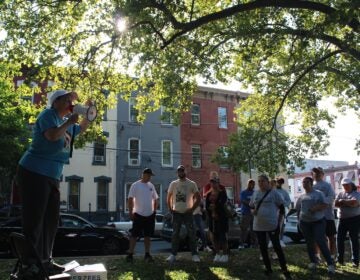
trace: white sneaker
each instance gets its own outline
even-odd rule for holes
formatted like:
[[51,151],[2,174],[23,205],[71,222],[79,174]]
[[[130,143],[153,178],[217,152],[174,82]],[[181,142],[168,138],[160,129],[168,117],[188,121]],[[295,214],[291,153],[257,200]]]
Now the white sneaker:
[[273,246],[272,242],[270,241],[269,240],[268,247],[268,248],[272,248]]
[[221,256],[222,255],[216,254],[213,260],[213,262],[220,262]]
[[240,250],[244,249],[246,247],[242,245],[239,245],[238,248]]
[[172,254],[166,259],[166,261],[171,263],[176,261],[176,256]]
[[200,262],[200,260],[199,255],[193,255],[192,257],[192,261],[195,262]]
[[329,265],[328,268],[328,273],[331,274],[335,274],[335,266],[333,265]]
[[212,249],[208,246],[207,245],[204,249],[205,252],[212,252]]
[[271,255],[271,258],[274,260],[278,259],[278,257],[276,253],[274,251]]
[[286,245],[283,240],[280,240],[280,244],[282,248],[283,246],[283,248],[287,246]]
[[222,255],[219,260],[219,262],[226,263],[228,262],[228,255]]
[[309,263],[308,266],[309,269],[314,270],[317,268],[317,264],[315,263]]

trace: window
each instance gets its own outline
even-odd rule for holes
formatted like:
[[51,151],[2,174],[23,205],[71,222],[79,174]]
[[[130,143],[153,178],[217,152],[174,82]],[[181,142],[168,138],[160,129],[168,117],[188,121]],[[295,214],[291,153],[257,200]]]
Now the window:
[[94,145],[93,165],[105,165],[106,161],[105,162],[106,148],[106,144],[102,142],[95,142]]
[[169,167],[173,166],[172,155],[173,155],[172,150],[172,141],[170,140],[162,140],[161,144],[162,160],[162,166],[165,167]]
[[230,201],[233,205],[234,203],[234,191],[233,187],[227,187],[225,188],[228,199],[228,201]]
[[78,180],[69,180],[69,190],[68,194],[69,210],[75,210],[80,211],[80,181]]
[[135,107],[136,103],[136,99],[135,97],[131,97],[129,100],[129,122],[132,122],[137,123],[138,111]]
[[334,180],[335,184],[335,187],[339,188],[337,189],[342,189],[341,180],[343,176],[343,174],[341,173],[336,173],[335,176]]
[[108,182],[102,180],[98,182],[97,187],[97,211],[107,211],[108,209]]
[[194,125],[200,125],[200,105],[196,104],[193,104],[191,107],[191,124]]
[[296,182],[296,186],[297,192],[300,192],[301,194],[302,190],[302,181],[299,179],[297,179]]
[[226,162],[227,159],[229,154],[228,151],[228,147],[226,146],[220,146],[219,149],[220,153],[221,153],[224,160],[224,163],[221,162],[219,166],[221,166],[219,167],[225,169],[229,168],[229,166]]
[[201,146],[199,145],[193,145],[191,146],[192,154],[192,167],[197,168],[201,168]]
[[228,126],[227,125],[227,109],[223,107],[218,107],[218,122],[219,128],[224,128],[225,130]]
[[128,144],[128,148],[129,152],[128,153],[128,164],[132,166],[139,166],[140,164],[140,140],[136,138],[130,138]]
[[171,113],[166,111],[166,107],[165,106],[161,106],[161,124],[164,125],[172,125],[172,121],[173,122]]

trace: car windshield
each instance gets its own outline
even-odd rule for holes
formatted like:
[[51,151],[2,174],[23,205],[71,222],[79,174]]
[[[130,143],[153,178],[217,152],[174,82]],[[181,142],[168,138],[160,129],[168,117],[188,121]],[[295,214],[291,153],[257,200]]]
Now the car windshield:
[[96,227],[96,226],[88,221],[81,219],[77,217],[71,216],[61,216],[61,227],[70,228],[79,228],[92,227]]

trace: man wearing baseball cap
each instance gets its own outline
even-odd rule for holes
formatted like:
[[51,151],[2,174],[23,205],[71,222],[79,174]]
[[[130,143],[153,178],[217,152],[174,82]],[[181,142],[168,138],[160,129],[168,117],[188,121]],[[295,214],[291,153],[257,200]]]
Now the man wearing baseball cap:
[[[324,194],[325,198],[325,202],[328,206],[325,211],[326,227],[326,235],[328,239],[329,247],[332,257],[335,261],[336,255],[336,237],[335,239],[336,231],[335,218],[334,211],[334,207],[335,193],[333,187],[327,182],[323,180],[324,176],[324,171],[322,167],[314,167],[312,170],[312,174],[313,180],[317,182],[314,184],[313,188],[320,191]],[[315,249],[316,251],[316,256],[320,261],[320,250],[317,245]]]
[[201,199],[197,184],[186,177],[185,167],[180,164],[177,168],[178,179],[170,183],[167,195],[167,203],[169,211],[173,214],[172,253],[167,259],[168,262],[174,262],[179,248],[180,238],[180,233],[181,225],[184,224],[187,230],[189,241],[189,245],[192,255],[192,261],[196,262],[200,262],[200,259],[197,250],[195,235],[195,230],[193,218],[193,211],[199,206]]
[[346,237],[347,233],[349,233],[350,240],[351,244],[352,256],[352,266],[356,269],[359,265],[359,242],[358,235],[359,237],[360,217],[360,193],[353,189],[352,184],[354,183],[348,178],[343,178],[341,182],[344,189],[344,191],[338,194],[335,200],[335,207],[339,207],[339,220],[337,240],[338,254],[338,262],[340,265],[344,265],[344,253],[345,249],[344,244]]
[[[47,108],[40,113],[33,128],[33,135],[31,144],[20,160],[16,179],[21,191],[22,203],[22,216],[23,232],[25,236],[33,245],[49,274],[49,275],[61,273],[65,268],[53,262],[52,257],[52,250],[59,221],[60,197],[59,188],[59,184],[64,164],[68,163],[70,155],[71,139],[87,129],[89,123],[85,118],[78,125],[78,114],[73,114],[66,118],[70,111],[70,106],[77,94],[66,90],[56,90],[48,94]],[[37,279],[37,271],[41,270],[36,268],[36,261],[37,257],[29,253],[24,258],[24,271],[28,271],[30,278]]]
[[142,173],[141,179],[132,184],[129,191],[128,199],[128,203],[130,219],[133,221],[133,226],[131,231],[131,235],[129,253],[126,258],[127,263],[133,261],[133,255],[137,239],[142,236],[144,237],[145,255],[144,260],[148,262],[153,262],[153,258],[150,254],[150,238],[153,236],[155,227],[155,218],[158,201],[158,195],[154,186],[150,181],[151,177],[155,175],[150,168],[145,168]]

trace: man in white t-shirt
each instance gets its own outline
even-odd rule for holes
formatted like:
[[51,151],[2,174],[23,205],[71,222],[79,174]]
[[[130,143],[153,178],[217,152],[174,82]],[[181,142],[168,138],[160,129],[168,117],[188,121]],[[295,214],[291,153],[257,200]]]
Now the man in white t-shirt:
[[193,211],[199,206],[201,199],[197,184],[186,177],[185,168],[183,165],[177,166],[178,179],[170,183],[167,195],[167,205],[169,210],[173,216],[173,224],[172,247],[172,254],[166,260],[170,262],[174,262],[179,248],[180,238],[180,233],[181,225],[184,224],[187,230],[189,240],[189,244],[192,255],[192,260],[199,263],[200,259],[197,250],[195,229],[193,219]]
[[153,262],[153,258],[150,254],[150,237],[154,234],[155,222],[155,217],[158,201],[158,195],[153,184],[150,182],[151,176],[155,176],[150,168],[145,168],[142,173],[142,178],[131,185],[128,197],[128,203],[130,219],[133,221],[133,226],[131,230],[131,235],[129,249],[129,253],[126,258],[127,262],[133,262],[133,255],[137,238],[143,235],[144,238],[145,254],[144,260],[148,262]]

